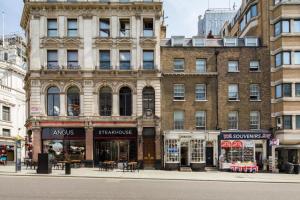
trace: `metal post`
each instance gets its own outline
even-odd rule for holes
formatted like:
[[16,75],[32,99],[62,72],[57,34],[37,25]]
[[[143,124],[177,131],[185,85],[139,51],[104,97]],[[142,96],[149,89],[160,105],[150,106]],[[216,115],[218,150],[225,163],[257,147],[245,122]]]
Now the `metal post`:
[[5,38],[4,34],[5,36],[4,25],[4,11],[2,11],[2,32],[3,30],[2,35],[2,45],[4,49],[5,44],[4,43],[4,38],[5,40],[4,36]]

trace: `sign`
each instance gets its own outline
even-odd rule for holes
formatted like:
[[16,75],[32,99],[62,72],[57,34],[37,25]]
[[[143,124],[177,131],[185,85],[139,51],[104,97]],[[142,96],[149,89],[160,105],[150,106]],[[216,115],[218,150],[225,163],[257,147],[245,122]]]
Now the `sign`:
[[232,148],[242,148],[243,146],[243,145],[242,141],[233,141],[231,145]]
[[280,142],[280,140],[278,139],[273,139],[271,140],[270,141],[270,146],[279,146]]
[[30,113],[33,114],[39,114],[40,112],[40,111],[39,107],[31,107],[30,109]]
[[221,148],[231,148],[231,142],[229,141],[221,141]]
[[271,138],[272,134],[267,132],[234,132],[232,133],[228,132],[224,132],[220,134],[221,140],[267,140]]
[[62,140],[79,139],[85,139],[85,129],[81,128],[43,128],[42,133],[42,139],[45,140]]
[[115,137],[120,138],[124,137],[125,138],[132,137],[136,137],[137,135],[137,129],[135,128],[95,128],[94,131],[94,138],[104,138]]

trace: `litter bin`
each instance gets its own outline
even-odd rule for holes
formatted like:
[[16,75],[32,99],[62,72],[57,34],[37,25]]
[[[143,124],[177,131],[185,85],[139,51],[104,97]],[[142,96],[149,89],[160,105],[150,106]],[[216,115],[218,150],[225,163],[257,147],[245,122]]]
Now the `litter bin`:
[[70,175],[71,173],[71,163],[67,162],[66,164],[65,162],[65,173],[66,175]]
[[299,174],[300,172],[300,164],[296,164],[295,166],[294,164],[294,172],[295,174]]

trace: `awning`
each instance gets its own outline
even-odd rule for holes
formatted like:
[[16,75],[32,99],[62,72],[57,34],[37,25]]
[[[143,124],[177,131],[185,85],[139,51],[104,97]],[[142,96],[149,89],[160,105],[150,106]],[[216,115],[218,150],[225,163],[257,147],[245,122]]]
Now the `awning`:
[[15,144],[15,142],[4,141],[0,141],[0,145],[5,145],[14,146]]
[[278,145],[280,146],[275,146],[276,149],[281,149],[279,148],[284,149],[300,149],[300,145]]

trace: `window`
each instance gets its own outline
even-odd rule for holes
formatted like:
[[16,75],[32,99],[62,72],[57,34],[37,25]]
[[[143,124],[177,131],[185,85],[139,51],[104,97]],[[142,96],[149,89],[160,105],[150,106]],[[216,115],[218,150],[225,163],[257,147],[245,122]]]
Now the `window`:
[[259,61],[251,61],[250,64],[250,71],[252,72],[256,72],[260,70],[259,67],[260,63],[259,65]]
[[2,120],[5,121],[10,121],[10,107],[4,106],[2,108]]
[[280,84],[281,85],[276,85],[275,88],[275,98],[281,98],[282,96],[282,85]]
[[130,70],[131,66],[131,55],[130,51],[120,51],[120,70]]
[[281,34],[282,33],[289,33],[290,31],[290,21],[288,20],[284,20],[277,22],[274,26],[274,33],[275,37]]
[[48,50],[47,53],[47,68],[50,69],[57,69],[59,68],[58,61],[58,54],[57,50]]
[[110,37],[110,20],[108,19],[100,19],[99,26],[100,30],[99,31],[99,36],[102,37]]
[[67,92],[67,106],[68,116],[79,116],[80,112],[80,92],[78,88],[76,87],[70,87]]
[[300,97],[300,83],[296,83],[295,86],[295,95],[296,97]]
[[60,110],[60,91],[58,87],[50,87],[47,92],[47,115],[50,116],[59,116]]
[[173,63],[173,67],[175,72],[184,72],[184,59],[174,59]]
[[121,88],[119,93],[120,109],[120,116],[131,116],[132,114],[132,93],[131,89],[127,87],[122,87],[124,88]]
[[2,135],[5,137],[10,137],[11,136],[10,129],[2,129]]
[[173,96],[174,94],[173,99],[176,100],[184,100],[185,98],[185,88],[184,84],[175,84],[174,87],[174,92]]
[[241,31],[245,28],[246,24],[246,22],[245,17],[243,17],[240,23],[240,29]]
[[153,19],[144,19],[143,22],[143,36],[146,37],[153,37],[154,34],[153,29]]
[[258,84],[251,84],[250,87],[250,100],[255,101],[261,100],[260,99],[260,88]]
[[283,127],[285,129],[292,129],[292,116],[290,115],[286,115],[284,116],[283,117],[283,124],[284,122]]
[[111,69],[110,53],[110,51],[108,50],[101,50],[99,54],[100,56],[99,55],[100,61],[100,69],[104,70],[108,70]]
[[179,151],[180,153],[179,145],[179,141],[176,139],[169,139],[165,140],[166,159],[166,163],[179,163]]
[[79,68],[78,59],[78,51],[76,50],[68,50],[67,53],[67,65],[68,69],[77,69]]
[[252,130],[256,130],[260,129],[260,112],[256,111],[252,111],[251,113],[250,111],[250,129]]
[[183,130],[184,128],[184,112],[182,111],[175,111],[174,114],[174,129],[177,130]]
[[153,88],[151,87],[145,87],[143,90],[143,114],[146,116],[153,116],[155,113],[155,92]]
[[236,84],[230,84],[228,87],[228,96],[229,100],[238,100],[239,97],[238,92],[238,85]]
[[234,112],[229,112],[228,115],[228,129],[231,130],[237,130],[238,128],[238,112],[236,111],[232,111]]
[[7,61],[8,59],[8,53],[6,51],[4,54],[4,60]]
[[120,19],[120,37],[130,37],[130,20],[128,19]]
[[67,33],[68,37],[76,37],[77,35],[77,19],[68,19],[67,24],[68,29]]
[[294,52],[294,56],[295,62],[296,65],[300,65],[300,52]]
[[296,118],[296,129],[300,129],[300,115],[297,115]]
[[57,20],[58,19],[48,19],[47,22],[47,33],[48,37],[57,37],[58,35]]
[[300,31],[300,20],[294,20],[294,32],[299,33]]
[[191,162],[194,163],[201,163],[205,162],[204,159],[204,141],[202,140],[192,140],[190,141],[191,147]]
[[228,64],[228,72],[239,72],[239,68],[237,67],[239,66],[238,61],[229,61]]
[[99,103],[100,115],[101,116],[111,116],[112,112],[112,90],[108,87],[104,87],[100,89]]
[[197,59],[196,62],[196,72],[199,73],[205,73],[206,71],[206,60],[204,59]]
[[206,128],[206,112],[204,111],[197,111],[196,114],[196,129],[199,130],[205,130]]
[[195,91],[196,95],[196,100],[206,100],[206,85],[204,84],[197,84],[196,87]]
[[275,86],[275,97],[278,98],[287,97],[291,97],[292,93],[292,88],[290,83],[283,83],[285,84],[280,84]]
[[290,65],[291,63],[291,52],[281,52],[275,55],[275,67],[278,67],[284,65]]
[[144,50],[143,53],[143,69],[147,69],[149,70],[154,69],[154,51],[152,50]]

